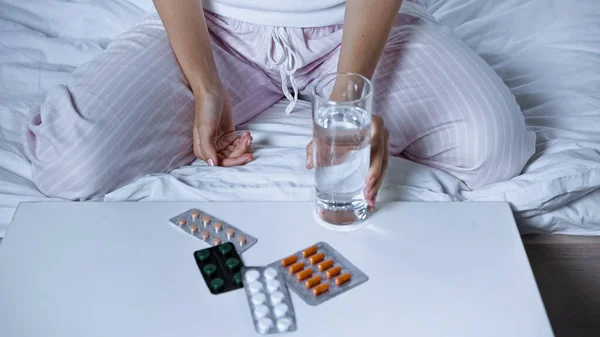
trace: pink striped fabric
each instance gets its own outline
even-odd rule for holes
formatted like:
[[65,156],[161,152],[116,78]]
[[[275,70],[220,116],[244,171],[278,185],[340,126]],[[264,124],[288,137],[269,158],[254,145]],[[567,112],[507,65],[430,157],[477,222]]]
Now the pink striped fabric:
[[[47,195],[75,200],[82,200],[102,195],[147,174],[169,171],[194,161],[191,144],[194,102],[192,93],[178,65],[158,16],[152,14],[115,40],[100,57],[78,68],[66,83],[51,90],[41,105],[33,109],[31,122],[25,133],[27,153],[33,165],[34,179],[39,189]],[[473,188],[510,178],[518,174],[534,151],[535,134],[526,128],[522,114],[512,94],[493,70],[475,53],[425,15],[399,13],[373,79],[376,90],[374,113],[382,116],[390,132],[390,152],[445,171],[457,177]],[[231,96],[235,124],[245,122],[282,98],[282,65],[276,62],[276,36],[283,36],[293,51],[295,63],[294,82],[302,93],[308,94],[315,78],[336,69],[343,26],[297,29],[253,25],[206,13],[213,40],[213,48],[220,76]]]

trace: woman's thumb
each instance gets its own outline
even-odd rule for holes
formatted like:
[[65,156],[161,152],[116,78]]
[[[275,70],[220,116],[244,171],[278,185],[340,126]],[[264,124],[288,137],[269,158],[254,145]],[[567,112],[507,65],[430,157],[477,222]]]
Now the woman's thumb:
[[197,131],[198,135],[197,140],[199,141],[194,144],[196,152],[199,152],[204,160],[206,161],[209,166],[216,166],[219,164],[215,145],[215,132],[213,127],[207,126],[199,126]]

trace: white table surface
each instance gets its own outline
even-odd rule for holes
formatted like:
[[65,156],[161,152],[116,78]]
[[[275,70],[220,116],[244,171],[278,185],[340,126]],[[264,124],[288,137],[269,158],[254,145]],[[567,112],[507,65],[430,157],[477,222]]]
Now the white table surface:
[[314,223],[311,203],[137,203],[24,203],[20,205],[5,238],[0,245],[0,337],[166,336],[189,337],[256,336],[244,292],[240,290],[215,296],[210,294],[193,259],[193,252],[207,246],[168,223],[169,218],[192,207],[214,214],[258,237],[258,243],[242,255],[245,265],[265,265],[319,241],[327,241],[370,277],[368,282],[316,307],[308,306],[293,293],[293,302],[298,320],[298,330],[292,336],[442,336],[513,337],[552,336],[552,331],[508,205],[503,203],[392,203],[383,205],[370,219],[369,226],[356,232],[342,233],[329,231]]

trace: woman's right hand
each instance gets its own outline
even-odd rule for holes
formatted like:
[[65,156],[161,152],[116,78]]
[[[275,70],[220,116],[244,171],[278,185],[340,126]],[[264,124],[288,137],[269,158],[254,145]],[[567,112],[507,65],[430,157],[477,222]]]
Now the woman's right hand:
[[195,156],[205,161],[210,165],[231,166],[242,165],[252,160],[253,156],[248,152],[252,139],[250,132],[245,132],[240,135],[236,135],[232,117],[232,110],[229,95],[220,81],[212,49],[211,40],[206,22],[202,1],[192,0],[179,0],[176,5],[171,0],[153,0],[155,6],[164,24],[169,41],[179,64],[194,94],[195,102],[195,114],[193,132],[193,148]]
[[195,116],[193,132],[193,147],[195,156],[205,161],[209,166],[234,166],[243,165],[249,162],[253,159],[253,155],[248,152],[253,139],[249,131],[245,131],[240,135],[236,134],[232,116],[232,108],[229,95],[226,90],[223,88],[216,92],[205,94],[195,94]]

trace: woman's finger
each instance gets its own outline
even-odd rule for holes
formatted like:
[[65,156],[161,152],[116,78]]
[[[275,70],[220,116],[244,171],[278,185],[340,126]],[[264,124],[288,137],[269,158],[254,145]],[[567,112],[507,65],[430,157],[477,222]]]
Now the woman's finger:
[[226,167],[237,166],[243,165],[246,164],[254,159],[253,155],[250,153],[246,153],[242,155],[237,157],[223,157],[220,161],[222,166]]
[[215,146],[214,141],[214,129],[209,126],[205,125],[201,125],[194,128],[193,134],[194,152],[197,157],[206,161],[209,166],[214,166],[219,165]]
[[379,116],[374,116],[372,121],[371,146],[370,166],[365,189],[365,197],[369,206],[374,206],[374,196],[381,184],[384,168],[387,162],[385,160],[385,155],[387,146],[385,133],[387,132],[383,124],[383,120]]
[[250,131],[246,131],[248,130],[244,131],[238,136],[236,136],[232,143],[232,145],[236,145],[235,146],[239,145],[241,138],[245,135],[251,136]]
[[371,165],[368,176],[367,181],[367,185],[365,189],[365,197],[369,206],[374,206],[374,196],[378,189],[381,183],[381,174],[383,167],[383,151],[379,150],[375,150],[372,154],[371,159]]
[[205,160],[202,154],[202,153],[200,145],[200,139],[198,129],[196,125],[194,125],[193,130],[193,152],[195,156],[196,157],[202,160]]
[[306,167],[307,169],[311,169],[314,167],[313,158],[313,143],[312,141],[307,145],[306,150]]
[[374,206],[375,200],[376,202],[377,195],[385,177],[388,165],[388,159],[389,155],[388,150],[388,141],[389,137],[388,130],[384,128],[384,133],[383,142],[381,147],[383,150],[383,154],[381,157],[381,168],[378,176],[375,181],[374,181],[370,191],[371,191],[369,196],[372,201]]
[[237,146],[235,145],[231,145],[226,148],[230,151],[230,153],[227,157],[238,157],[245,153],[247,153],[249,150],[252,142],[252,138],[249,133],[247,133],[238,138],[235,139],[239,139]]
[[219,158],[220,161],[221,159],[221,157],[226,158],[230,157],[230,155],[231,151],[226,149],[222,150],[218,152]]

